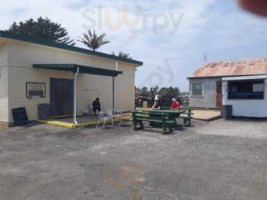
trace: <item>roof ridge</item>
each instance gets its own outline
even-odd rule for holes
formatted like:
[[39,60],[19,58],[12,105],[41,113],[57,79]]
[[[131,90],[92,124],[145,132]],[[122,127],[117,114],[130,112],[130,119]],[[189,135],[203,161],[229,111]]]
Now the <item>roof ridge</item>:
[[227,63],[238,62],[242,61],[240,62],[250,61],[265,60],[267,63],[267,57],[259,57],[257,58],[251,58],[237,59],[233,60],[221,61],[207,62],[208,63],[204,64],[205,67],[205,65],[221,63]]

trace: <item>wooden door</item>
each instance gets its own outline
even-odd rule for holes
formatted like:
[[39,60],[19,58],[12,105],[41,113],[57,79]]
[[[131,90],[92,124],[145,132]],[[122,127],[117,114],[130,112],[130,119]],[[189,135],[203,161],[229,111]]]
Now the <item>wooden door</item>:
[[222,83],[223,82],[220,81],[216,82],[216,106],[217,108],[221,108],[222,106]]
[[50,95],[51,115],[53,116],[73,115],[73,80],[63,79],[57,79],[51,78],[50,81]]

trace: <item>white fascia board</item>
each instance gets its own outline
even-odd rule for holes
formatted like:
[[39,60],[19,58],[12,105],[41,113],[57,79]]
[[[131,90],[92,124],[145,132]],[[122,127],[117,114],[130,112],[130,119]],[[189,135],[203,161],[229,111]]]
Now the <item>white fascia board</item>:
[[244,76],[230,77],[226,77],[222,78],[222,81],[227,81],[242,80],[247,80],[262,79],[267,79],[267,75],[254,75],[250,76]]

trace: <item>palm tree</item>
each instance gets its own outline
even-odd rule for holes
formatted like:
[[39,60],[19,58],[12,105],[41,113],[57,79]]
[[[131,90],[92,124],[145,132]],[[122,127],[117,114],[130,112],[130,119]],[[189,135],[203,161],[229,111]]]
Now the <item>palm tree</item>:
[[[118,57],[128,59],[132,59],[132,56],[131,58],[129,53],[119,52]],[[112,55],[116,55],[113,51],[112,54]]]
[[104,36],[105,38],[106,34],[102,34],[99,36],[96,34],[95,29],[93,33],[91,30],[88,30],[86,34],[85,32],[83,35],[83,37],[79,38],[82,40],[78,40],[81,42],[89,48],[93,50],[94,51],[104,45],[110,43],[110,41],[104,40]]

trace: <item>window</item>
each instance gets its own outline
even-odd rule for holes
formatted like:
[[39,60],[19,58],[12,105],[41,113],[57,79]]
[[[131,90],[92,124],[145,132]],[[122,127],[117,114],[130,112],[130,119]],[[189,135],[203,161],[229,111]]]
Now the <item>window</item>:
[[203,92],[202,83],[193,83],[192,86],[192,96],[202,96],[203,94]]
[[255,99],[264,99],[264,81],[262,80],[247,80],[243,81],[232,81],[228,82],[228,99]]
[[26,85],[26,94],[27,98],[33,99],[36,98],[45,98],[46,94],[46,87],[45,83],[39,83],[27,82]]

